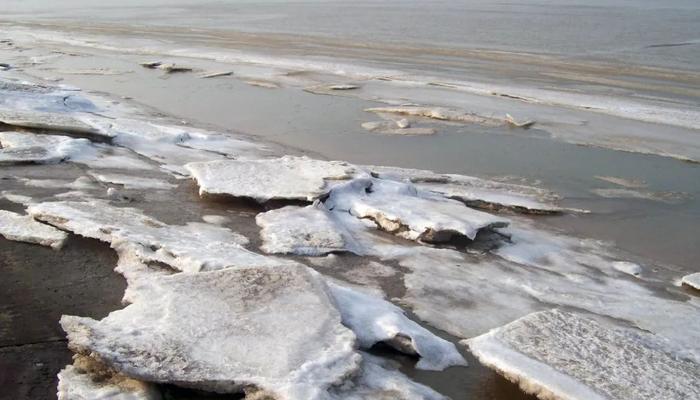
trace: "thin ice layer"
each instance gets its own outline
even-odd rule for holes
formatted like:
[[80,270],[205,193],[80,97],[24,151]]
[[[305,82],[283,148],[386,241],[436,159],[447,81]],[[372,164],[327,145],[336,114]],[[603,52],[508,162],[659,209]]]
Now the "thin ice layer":
[[277,265],[285,261],[251,252],[241,246],[247,242],[246,238],[225,228],[209,224],[192,222],[182,226],[166,224],[146,216],[139,210],[133,208],[115,207],[101,201],[94,200],[85,202],[65,201],[39,203],[29,207],[28,212],[35,218],[80,235],[101,240],[110,243],[114,249],[125,249],[133,251],[144,260],[163,262],[180,271],[192,272],[242,266]]
[[177,185],[169,183],[167,181],[159,179],[112,173],[101,173],[91,172],[90,175],[100,182],[114,184],[123,186],[126,189],[141,189],[164,190],[175,188]]
[[0,210],[0,235],[10,240],[39,244],[60,250],[68,236],[66,233],[48,225],[35,221],[31,216],[17,214],[6,210]]
[[67,333],[70,348],[81,354],[90,354],[122,373],[139,380],[168,383],[215,392],[237,392],[249,386],[256,387],[281,399],[322,399],[330,385],[339,383],[359,369],[360,356],[355,351],[355,337],[341,322],[340,316],[327,294],[325,284],[317,273],[299,264],[270,267],[246,267],[199,273],[185,273],[139,280],[129,287],[132,304],[121,310],[113,312],[100,321],[82,317],[62,316],[61,325]]
[[68,365],[58,373],[58,379],[57,394],[58,400],[161,400],[161,395],[155,385],[129,378],[113,371],[88,357],[82,356],[76,356],[73,365]]
[[462,203],[439,196],[419,191],[412,185],[408,183],[377,179],[358,178],[348,183],[334,187],[325,203],[329,210],[346,211],[359,218],[369,218],[376,222],[382,229],[407,239],[431,242],[449,241],[454,235],[462,235],[473,240],[481,229],[507,226],[508,220],[466,207]]
[[609,328],[591,319],[584,318],[568,312],[552,310],[531,314],[507,325],[465,342],[481,362],[519,384],[526,391],[542,398],[554,398],[590,400],[597,399],[684,399],[700,397],[700,365],[668,354],[654,338]]
[[263,243],[261,249],[267,253],[275,253],[317,256],[333,252],[348,251],[348,239],[344,232],[344,228],[321,203],[305,207],[289,206],[256,215],[256,222],[262,229],[260,233]]
[[354,170],[352,166],[341,162],[316,160],[305,157],[284,156],[276,159],[254,160],[233,160],[192,163],[185,166],[200,187],[200,194],[219,195],[229,195],[235,197],[251,198],[259,202],[264,202],[275,199],[312,201],[327,192],[326,180],[349,179]]
[[431,370],[442,370],[450,366],[467,364],[452,343],[438,337],[405,316],[402,310],[389,302],[382,299],[332,282],[328,282],[331,293],[337,304],[342,317],[343,324],[353,330],[361,347],[367,349],[378,343],[383,342],[402,352],[421,357],[416,368]]

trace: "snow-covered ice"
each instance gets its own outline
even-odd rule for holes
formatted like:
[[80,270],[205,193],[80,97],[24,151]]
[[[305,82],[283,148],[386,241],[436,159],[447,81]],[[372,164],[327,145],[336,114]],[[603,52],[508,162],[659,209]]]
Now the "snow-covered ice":
[[383,299],[332,282],[328,282],[331,293],[337,304],[342,317],[343,324],[353,330],[357,337],[360,346],[365,349],[369,349],[375,344],[382,342],[401,352],[421,357],[416,366],[420,369],[441,370],[454,365],[466,365],[466,362],[452,343],[438,337],[408,318],[400,308]]
[[282,264],[287,261],[251,252],[242,246],[248,242],[246,238],[225,228],[211,224],[192,222],[185,225],[168,225],[144,215],[140,210],[124,207],[116,207],[102,201],[94,200],[85,202],[71,201],[49,202],[30,205],[28,211],[34,218],[83,236],[97,239],[110,243],[114,249],[126,249],[136,252],[143,260],[163,262],[178,270],[192,272],[242,266],[261,266]]
[[277,253],[316,256],[334,252],[348,251],[350,239],[346,233],[344,228],[322,203],[318,203],[305,207],[289,206],[256,215],[256,223],[262,228],[260,234],[263,241],[261,249],[267,253]]
[[686,285],[695,289],[700,290],[700,272],[696,273],[695,273],[684,276],[681,280],[682,285]]
[[66,233],[51,226],[39,222],[27,215],[21,215],[10,211],[0,210],[0,235],[10,240],[39,244],[60,250],[68,236]]
[[269,267],[245,267],[198,273],[184,273],[139,280],[129,287],[131,304],[99,321],[84,317],[62,316],[61,325],[67,333],[71,349],[81,354],[92,354],[111,367],[131,377],[144,381],[169,383],[216,392],[238,392],[249,386],[254,386],[281,399],[307,399],[324,398],[330,386],[341,382],[359,369],[361,357],[355,350],[355,336],[343,325],[320,275],[299,264]]
[[68,365],[58,373],[58,381],[57,394],[58,400],[161,400],[161,395],[155,385],[129,378],[122,374],[115,372],[86,356],[76,356],[73,365]]
[[200,194],[221,195],[229,195],[235,197],[252,198],[259,202],[264,202],[275,199],[312,201],[327,192],[327,180],[334,180],[350,178],[355,169],[348,164],[340,162],[315,160],[305,157],[284,156],[276,159],[252,160],[235,160],[217,161],[187,164],[186,167],[200,187]]
[[661,344],[652,337],[631,334],[625,331],[607,327],[596,321],[567,312],[556,310],[550,310],[531,314],[507,325],[465,342],[481,362],[519,384],[522,389],[543,398],[594,400],[599,399],[687,399],[700,397],[700,365],[666,352]]
[[473,240],[480,230],[506,226],[508,220],[472,209],[459,202],[420,191],[408,183],[377,179],[357,178],[345,184],[335,186],[331,191],[325,203],[329,210],[349,212],[358,218],[369,218],[376,222],[382,229],[407,239],[434,242],[446,241],[456,235],[462,235]]

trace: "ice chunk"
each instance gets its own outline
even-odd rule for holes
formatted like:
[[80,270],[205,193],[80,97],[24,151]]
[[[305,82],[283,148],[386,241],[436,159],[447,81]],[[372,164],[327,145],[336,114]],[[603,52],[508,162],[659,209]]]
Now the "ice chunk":
[[103,132],[75,117],[65,114],[34,111],[14,111],[0,110],[0,122],[12,126],[25,128],[42,129],[87,135],[104,136]]
[[682,278],[681,283],[695,289],[700,290],[700,271],[699,273],[695,273],[687,275]]
[[407,183],[377,179],[358,178],[345,184],[334,187],[325,203],[329,210],[346,211],[359,218],[369,218],[376,222],[382,229],[408,239],[429,242],[440,242],[449,240],[456,235],[462,235],[473,240],[481,229],[486,229],[507,226],[508,220],[469,208],[456,201],[421,192],[412,185]]
[[664,203],[673,204],[681,202],[688,197],[688,194],[680,192],[658,192],[632,189],[628,188],[607,188],[605,189],[598,188],[590,190],[595,194],[601,197],[608,198],[633,199],[638,199],[656,201]]
[[31,187],[59,189],[94,189],[99,187],[92,179],[86,176],[82,176],[73,180],[51,179],[33,179],[19,178],[25,185]]
[[92,354],[114,369],[139,380],[168,383],[215,392],[237,392],[252,385],[280,399],[321,399],[331,385],[337,384],[358,370],[361,356],[355,352],[355,336],[341,324],[340,317],[327,293],[327,289],[319,274],[298,263],[271,267],[246,267],[199,273],[183,273],[140,280],[130,286],[132,304],[121,310],[113,312],[100,321],[72,316],[63,316],[60,323],[67,333],[71,349],[81,354]]
[[446,397],[425,386],[412,381],[393,366],[391,362],[363,352],[362,356],[363,360],[360,374],[351,381],[344,383],[340,388],[332,390],[329,398],[335,400],[362,400],[371,399],[412,400],[446,400]]
[[120,185],[127,189],[142,189],[165,190],[177,187],[177,185],[169,183],[161,179],[149,178],[111,173],[100,173],[90,172],[89,174],[97,180],[104,183],[110,183]]
[[513,117],[507,114],[500,118],[496,117],[477,114],[460,110],[442,107],[402,106],[389,106],[387,107],[379,107],[369,108],[364,111],[382,114],[395,114],[429,118],[438,120],[465,123],[473,123],[488,126],[509,126],[526,129],[534,125],[535,121],[530,121],[516,122]]
[[0,235],[10,240],[39,244],[60,250],[68,236],[65,232],[59,230],[53,227],[36,221],[29,216],[17,214],[6,210],[0,210]]
[[[371,132],[375,132],[383,134],[410,135],[431,135],[436,133],[436,130],[432,128],[410,127],[404,123],[399,124],[399,122],[387,121],[373,121],[371,122],[366,122],[361,125],[363,128]],[[403,119],[399,121],[408,121]]]
[[115,372],[86,356],[76,356],[73,365],[68,365],[58,373],[58,400],[161,400],[161,395],[155,385],[139,381]]
[[112,206],[105,202],[94,200],[82,202],[68,201],[38,203],[30,206],[28,211],[35,218],[83,236],[97,239],[110,243],[116,250],[126,249],[136,252],[143,260],[163,262],[180,271],[192,272],[242,266],[280,265],[286,261],[252,252],[241,246],[247,243],[246,238],[225,228],[209,224],[191,222],[182,226],[168,225],[147,216],[137,209]]
[[228,217],[220,215],[205,215],[201,217],[205,222],[216,225],[224,225],[231,221]]
[[278,159],[252,160],[233,160],[191,163],[185,166],[197,182],[200,188],[200,194],[227,195],[238,197],[252,198],[259,202],[263,202],[275,199],[312,201],[327,192],[326,180],[348,179],[355,169],[348,164],[335,161],[324,161],[301,157],[286,156]]
[[642,267],[638,264],[626,261],[618,261],[612,263],[613,268],[623,273],[634,276],[636,277],[640,275],[642,271]]
[[595,321],[564,311],[552,310],[532,314],[481,336],[465,341],[471,350],[481,362],[519,384],[522,389],[541,398],[586,399],[684,399],[700,397],[700,365],[668,354],[658,343],[624,331],[609,328]]
[[341,313],[343,324],[353,330],[361,347],[367,349],[380,342],[385,343],[401,352],[421,357],[416,366],[421,369],[434,370],[442,370],[453,365],[466,365],[466,362],[452,343],[436,336],[416,323],[407,318],[402,310],[389,302],[382,299],[329,281],[328,285]]
[[322,203],[303,207],[289,206],[259,214],[256,218],[256,222],[262,229],[260,234],[264,242],[261,249],[267,253],[277,253],[316,256],[334,252],[348,251],[349,239],[342,226],[325,207]]

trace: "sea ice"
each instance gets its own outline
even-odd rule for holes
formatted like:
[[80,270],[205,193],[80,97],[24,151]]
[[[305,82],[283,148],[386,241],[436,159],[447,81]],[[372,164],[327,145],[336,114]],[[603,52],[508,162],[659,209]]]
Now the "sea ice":
[[462,235],[473,240],[480,230],[506,226],[509,221],[480,211],[473,210],[456,201],[418,190],[412,184],[380,179],[357,178],[345,184],[336,186],[331,191],[325,203],[329,210],[349,212],[358,218],[369,218],[376,222],[382,229],[407,239],[428,242],[438,242],[447,241],[456,235]]
[[6,210],[0,210],[0,235],[10,240],[39,244],[60,250],[68,236],[66,233],[51,226],[35,221],[31,216],[17,214]]
[[103,132],[75,117],[66,114],[32,111],[14,111],[0,110],[0,122],[10,126],[26,128],[40,129],[93,136],[104,136]]
[[317,256],[333,252],[348,251],[348,243],[349,239],[342,226],[325,207],[321,202],[305,207],[289,206],[256,215],[256,222],[262,229],[260,233],[264,243],[260,248],[267,253],[275,253]]
[[700,272],[696,273],[695,273],[687,275],[682,278],[681,283],[684,285],[686,285],[695,289],[700,290]]
[[326,180],[334,180],[350,178],[355,169],[348,164],[335,161],[323,161],[300,157],[286,156],[278,159],[250,160],[232,160],[190,163],[185,166],[197,182],[200,188],[200,194],[227,195],[238,197],[252,198],[259,202],[264,202],[275,199],[311,201],[326,193],[327,189]]
[[99,321],[84,317],[63,316],[60,323],[68,335],[69,347],[80,354],[90,354],[121,373],[139,380],[167,383],[216,392],[239,392],[252,386],[281,399],[309,399],[324,398],[330,386],[340,383],[359,369],[361,357],[355,350],[355,338],[351,331],[344,327],[320,275],[299,263],[268,267],[245,267],[198,273],[184,273],[138,280],[126,290],[135,293],[129,297],[133,303]]
[[66,367],[58,373],[58,381],[57,394],[58,400],[161,400],[161,395],[155,385],[129,378],[113,371],[88,357],[77,355],[74,360],[74,364]]
[[519,384],[522,389],[541,398],[574,399],[590,400],[597,399],[679,399],[700,398],[700,390],[697,384],[700,379],[700,365],[688,360],[681,359],[666,352],[660,343],[653,338],[607,327],[593,320],[560,310],[551,310],[531,314],[505,326],[464,342],[481,362]]
[[169,183],[166,181],[159,179],[111,173],[102,173],[90,172],[89,174],[97,180],[97,181],[105,183],[110,183],[123,186],[126,189],[137,189],[160,190],[165,190],[177,187],[177,185]]
[[642,267],[638,264],[626,261],[617,261],[612,263],[613,268],[623,273],[637,277],[642,273]]
[[242,246],[248,242],[246,238],[225,228],[209,224],[192,222],[185,225],[168,225],[144,215],[140,210],[123,207],[116,207],[102,201],[94,200],[85,202],[67,201],[38,203],[30,206],[28,212],[37,219],[86,237],[98,239],[109,243],[117,250],[125,249],[136,252],[143,260],[163,262],[180,271],[193,272],[243,266],[264,266],[284,264],[288,261],[251,252]]
[[364,111],[382,114],[395,114],[429,118],[438,120],[465,123],[473,123],[488,126],[502,126],[507,125],[519,128],[528,128],[535,124],[533,121],[516,122],[512,116],[506,114],[503,118],[498,118],[491,116],[481,115],[460,110],[442,107],[404,106],[388,106],[386,107],[379,107],[369,108]]
[[438,337],[405,316],[404,312],[398,307],[385,300],[332,282],[327,282],[331,293],[337,304],[342,318],[343,324],[353,330],[357,337],[360,347],[367,349],[378,343],[382,342],[406,354],[419,356],[420,358],[416,366],[420,369],[435,370],[442,370],[448,367],[458,365],[466,365],[466,362],[452,343]]

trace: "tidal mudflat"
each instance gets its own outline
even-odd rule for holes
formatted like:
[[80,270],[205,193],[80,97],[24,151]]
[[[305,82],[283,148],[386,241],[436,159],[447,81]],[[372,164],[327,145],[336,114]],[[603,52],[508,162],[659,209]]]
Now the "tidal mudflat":
[[[78,25],[67,19],[1,23],[0,142],[0,239],[3,294],[9,299],[0,309],[0,378],[7,398],[124,399],[213,398],[342,399],[696,398],[700,372],[697,226],[700,218],[696,72],[669,65],[631,69],[625,79],[590,59],[576,67],[562,61],[544,62],[529,54],[520,84],[483,75],[488,65],[512,65],[491,53],[437,52],[407,65],[410,48],[388,46],[383,60],[376,46],[341,48],[329,38],[293,41],[294,35],[239,33],[211,28],[178,32],[162,26],[127,27],[99,22]],[[480,82],[457,78],[471,75],[449,63],[470,58]],[[535,65],[546,65],[546,87],[533,87]],[[573,86],[572,70],[598,79]]]

